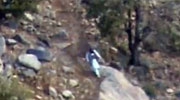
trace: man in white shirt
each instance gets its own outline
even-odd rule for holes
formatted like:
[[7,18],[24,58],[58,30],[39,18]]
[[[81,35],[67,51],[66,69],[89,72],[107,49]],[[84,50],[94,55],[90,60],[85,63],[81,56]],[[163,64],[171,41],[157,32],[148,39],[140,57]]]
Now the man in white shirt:
[[100,76],[100,68],[99,61],[102,60],[103,62],[103,60],[99,53],[94,49],[90,49],[86,54],[86,61],[90,64],[92,72],[93,70],[94,72],[97,76],[98,77],[100,78],[101,74]]

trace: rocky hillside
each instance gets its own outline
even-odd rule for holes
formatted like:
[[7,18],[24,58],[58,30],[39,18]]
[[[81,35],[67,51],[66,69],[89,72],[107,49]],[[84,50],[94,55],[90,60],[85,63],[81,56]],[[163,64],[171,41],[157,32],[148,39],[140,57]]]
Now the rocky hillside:
[[[118,70],[111,67],[113,66],[102,66],[101,72],[102,74],[102,78],[97,78],[90,69],[88,64],[84,60],[84,56],[89,47],[88,42],[94,44],[95,39],[94,34],[99,34],[94,22],[85,18],[86,11],[75,1],[71,0],[44,0],[37,6],[38,10],[38,13],[30,13],[28,12],[24,13],[24,17],[18,20],[13,18],[2,22],[0,26],[0,71],[2,79],[0,79],[3,85],[0,88],[0,100],[122,100],[150,100],[150,97],[146,95],[157,95],[160,97],[155,100],[178,100],[179,96],[179,87],[178,80],[174,81],[174,80],[179,78],[178,70],[180,58],[170,57],[158,52],[152,54],[144,53],[143,56],[149,59],[156,60],[162,64],[169,64],[169,67],[165,68],[164,67],[160,70],[151,63],[149,63],[154,69],[148,75],[137,68],[132,70],[132,73],[124,73],[123,70]],[[168,87],[160,87],[161,90],[156,91],[152,85],[153,84],[159,81],[159,86],[166,85]],[[116,48],[110,47],[113,52],[117,53]],[[157,77],[164,77],[164,80],[158,80]],[[144,91],[141,87],[145,87],[146,93]],[[120,69],[123,69],[122,65],[119,65]],[[149,81],[150,85],[146,86]],[[173,66],[178,66],[175,68],[171,66]],[[172,79],[172,84],[170,79]],[[148,79],[152,80],[147,81]]]
[[[45,1],[41,2],[38,6],[38,13],[30,13],[28,12],[24,13],[25,18],[23,18],[18,21],[12,19],[4,22],[1,26],[1,34],[0,41],[1,69],[2,77],[12,81],[14,78],[19,80],[19,84],[29,85],[28,86],[31,91],[32,97],[23,97],[22,95],[18,95],[12,98],[17,98],[17,100],[23,99],[40,100],[62,100],[66,99],[81,100],[98,100],[99,96],[100,86],[101,79],[96,78],[85,63],[81,58],[79,54],[84,56],[84,52],[88,49],[88,45],[78,42],[83,40],[81,35],[85,34],[89,29],[93,29],[93,25],[92,25],[85,19],[83,15],[77,13],[75,8],[76,4],[71,1],[55,0],[53,1]],[[108,90],[102,87],[104,91]],[[88,41],[84,39],[84,43]],[[85,64],[80,64],[80,62]]]

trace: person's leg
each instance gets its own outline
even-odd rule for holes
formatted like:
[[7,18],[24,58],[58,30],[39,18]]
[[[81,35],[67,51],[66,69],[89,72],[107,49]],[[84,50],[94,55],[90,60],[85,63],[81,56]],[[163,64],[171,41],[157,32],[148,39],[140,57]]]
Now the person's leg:
[[95,73],[97,76],[98,77],[100,77],[100,73],[99,69],[100,71],[100,66],[96,59],[93,59],[92,62],[92,68]]

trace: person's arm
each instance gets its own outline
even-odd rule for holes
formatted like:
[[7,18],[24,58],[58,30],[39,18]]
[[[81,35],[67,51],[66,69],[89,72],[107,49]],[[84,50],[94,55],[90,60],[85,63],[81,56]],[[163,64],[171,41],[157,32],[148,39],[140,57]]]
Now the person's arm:
[[101,59],[102,59],[102,58],[99,53],[95,50],[93,50],[93,51],[98,58]]
[[93,51],[98,58],[100,62],[101,61],[103,63],[105,63],[104,59],[103,59],[99,53],[95,50],[93,50]]

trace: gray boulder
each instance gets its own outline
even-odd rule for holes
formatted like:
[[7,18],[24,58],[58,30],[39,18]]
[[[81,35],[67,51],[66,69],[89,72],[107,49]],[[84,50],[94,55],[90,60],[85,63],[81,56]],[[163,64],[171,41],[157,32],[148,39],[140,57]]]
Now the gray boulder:
[[36,56],[38,59],[38,60],[42,61],[49,62],[52,60],[52,53],[48,50],[42,47],[38,47],[40,48],[32,49],[28,49],[26,53],[28,54],[32,54]]
[[38,60],[36,56],[32,54],[21,54],[18,58],[19,63],[29,68],[33,69],[37,71],[40,70],[41,66],[41,64]]
[[2,36],[0,36],[0,55],[1,57],[4,52],[5,54],[6,49],[6,45],[5,38]]
[[123,73],[113,68],[105,66],[102,66],[101,73],[101,75],[105,77],[105,78],[100,85],[100,89],[99,98],[98,100],[149,100],[149,98],[141,88],[137,86],[133,86],[126,78]]

